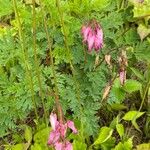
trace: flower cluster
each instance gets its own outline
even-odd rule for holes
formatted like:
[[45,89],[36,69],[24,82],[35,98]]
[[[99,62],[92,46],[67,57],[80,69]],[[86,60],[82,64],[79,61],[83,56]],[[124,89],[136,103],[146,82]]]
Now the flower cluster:
[[103,32],[101,26],[94,20],[92,21],[87,25],[83,25],[81,31],[81,32],[83,39],[83,43],[87,44],[88,48],[88,51],[91,52],[93,48],[94,49],[95,49],[96,52],[100,52],[99,51],[103,46]]
[[73,150],[72,145],[69,141],[66,140],[67,127],[68,129],[69,127],[72,131],[72,132],[76,134],[77,132],[77,130],[74,125],[74,122],[69,120],[64,124],[58,121],[57,119],[57,115],[53,113],[51,113],[50,117],[50,121],[52,129],[52,131],[50,133],[48,141],[48,145],[52,145],[55,149],[56,150]]

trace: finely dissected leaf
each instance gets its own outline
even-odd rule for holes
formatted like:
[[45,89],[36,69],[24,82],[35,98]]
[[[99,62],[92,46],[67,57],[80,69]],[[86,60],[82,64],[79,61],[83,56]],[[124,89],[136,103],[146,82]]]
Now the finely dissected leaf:
[[130,68],[135,75],[140,79],[143,81],[144,81],[144,77],[140,71],[135,68],[131,67]]
[[99,136],[98,137],[94,143],[94,145],[96,145],[101,144],[108,140],[111,136],[113,132],[113,129],[112,129],[108,127],[102,127],[100,130]]
[[139,82],[138,81],[129,79],[129,80],[126,81],[123,87],[124,90],[130,93],[140,90],[142,86],[143,85]]
[[142,116],[145,112],[131,111],[130,111],[126,113],[123,118],[124,120],[129,121],[135,120]]
[[9,0],[0,0],[0,18],[6,15],[10,15],[11,14],[13,9],[12,6],[11,1]]
[[117,124],[116,127],[116,129],[120,136],[121,138],[124,134],[124,126],[121,124]]

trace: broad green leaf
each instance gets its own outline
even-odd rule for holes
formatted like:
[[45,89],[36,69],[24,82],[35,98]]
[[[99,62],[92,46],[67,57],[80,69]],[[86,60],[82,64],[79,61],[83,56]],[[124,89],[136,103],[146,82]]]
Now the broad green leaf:
[[143,81],[144,79],[144,77],[140,71],[132,67],[130,67],[130,68],[135,75],[140,79]]
[[[45,145],[47,143],[48,135],[49,137],[50,128],[45,128],[43,129],[38,131],[34,136],[34,140],[36,143],[40,143],[41,145],[41,143]],[[41,139],[41,137],[42,137],[42,138]]]
[[132,150],[133,148],[133,137],[129,138],[126,142],[125,140],[124,145],[125,150]]
[[119,141],[118,145],[115,146],[114,150],[123,150],[124,149],[124,145],[120,142]]
[[134,129],[137,129],[140,133],[141,131],[138,125],[134,119],[133,121],[131,121],[133,126],[136,128]]
[[135,80],[132,80],[130,79],[126,81],[123,87],[123,88],[126,92],[130,93],[140,90],[142,86],[141,83]]
[[145,112],[131,111],[130,111],[126,113],[123,118],[124,120],[129,121],[135,120],[143,115]]
[[122,89],[119,78],[117,78],[114,82],[112,89],[112,93],[119,102],[121,102],[125,97],[125,91]]
[[115,104],[111,104],[111,108],[115,110],[122,110],[127,109],[127,106],[126,106],[122,104],[121,104],[113,103]]
[[121,124],[117,124],[116,127],[116,129],[120,136],[121,138],[124,134],[124,126]]
[[119,144],[117,145],[116,146],[113,150],[132,150],[133,145],[132,142],[132,138],[129,139],[123,143],[121,142],[117,143]]
[[99,136],[98,137],[94,143],[94,145],[96,145],[101,144],[108,140],[111,136],[113,132],[113,129],[112,129],[108,127],[102,127],[100,130]]
[[25,129],[25,139],[27,142],[31,142],[32,140],[32,128],[28,126],[26,126]]
[[24,143],[22,143],[12,146],[11,150],[24,150]]
[[144,143],[139,145],[138,145],[136,150],[150,150],[150,143]]
[[144,41],[142,40],[150,34],[150,29],[148,28],[143,24],[139,24],[139,27],[138,25],[137,31],[140,37],[141,41]]
[[87,145],[86,144],[76,140],[74,140],[73,143],[73,150],[86,150],[87,149]]
[[41,146],[40,145],[40,144],[35,143],[35,144],[31,146],[31,150],[42,150]]

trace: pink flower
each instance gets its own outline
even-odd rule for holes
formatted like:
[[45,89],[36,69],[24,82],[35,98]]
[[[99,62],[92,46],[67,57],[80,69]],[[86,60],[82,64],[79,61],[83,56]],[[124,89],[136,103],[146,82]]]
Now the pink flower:
[[67,125],[73,132],[75,135],[77,133],[77,129],[75,128],[74,123],[73,121],[68,120],[67,123]]
[[54,144],[54,143],[58,142],[58,141],[60,138],[60,133],[57,131],[51,131],[50,136],[49,134],[48,145]]
[[93,48],[95,39],[95,36],[91,31],[88,36],[87,42],[88,44],[88,51],[89,49],[90,53]]
[[103,44],[103,35],[102,28],[101,30],[98,26],[96,29],[96,33],[94,45],[96,51],[97,51],[102,48]]
[[119,76],[121,85],[123,85],[125,83],[126,79],[126,71],[122,70],[124,71],[120,71]]
[[51,112],[50,118],[50,122],[53,130],[55,130],[58,123],[57,119],[57,115],[52,113]]
[[68,141],[66,141],[65,145],[64,150],[73,150],[72,144]]
[[55,146],[55,150],[73,150],[72,144],[68,141],[65,141],[65,143],[59,142],[55,143],[54,148]]
[[62,137],[63,138],[65,138],[67,130],[67,124],[63,124],[59,123],[59,130]]
[[63,150],[63,143],[58,142],[56,144],[55,142],[54,148],[55,146],[55,150]]
[[69,128],[74,132],[72,133],[77,133],[77,130],[74,125],[74,122],[69,120],[65,123],[62,123],[57,120],[57,115],[52,113],[51,112],[50,118],[50,122],[52,127],[52,131],[50,133],[48,141],[48,145],[52,145],[55,149],[56,150],[73,150],[72,145],[69,141],[66,140],[67,127],[68,128]]
[[83,35],[83,42],[86,42],[88,38],[88,34],[91,32],[91,28],[87,26],[88,27],[84,26],[83,26],[81,30],[81,32]]
[[91,21],[88,25],[84,25],[82,26],[81,33],[83,38],[83,42],[86,44],[87,44],[89,52],[91,52],[93,48],[94,50],[95,48],[96,53],[97,52],[103,47],[103,33],[102,29],[98,23],[97,24],[96,20]]

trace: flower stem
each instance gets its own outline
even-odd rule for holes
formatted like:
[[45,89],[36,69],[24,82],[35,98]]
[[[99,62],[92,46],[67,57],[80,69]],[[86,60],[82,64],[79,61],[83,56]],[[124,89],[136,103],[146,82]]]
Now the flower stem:
[[51,46],[51,41],[48,31],[47,21],[45,17],[45,14],[44,9],[41,3],[41,10],[43,15],[43,19],[45,30],[48,43],[48,47],[50,52],[49,51],[50,57],[50,61],[52,69],[52,71],[54,79],[54,87],[55,85],[54,89],[55,93],[54,96],[55,94],[55,100],[58,113],[58,115],[60,122],[63,122],[64,118],[63,120],[63,113],[61,105],[59,99],[59,92],[57,84],[57,78],[55,70],[55,66],[54,64],[52,51]]
[[17,4],[16,0],[13,0],[13,4],[16,18],[17,19],[19,34],[20,44],[23,52],[23,56],[26,72],[26,76],[29,81],[29,84],[32,96],[32,102],[34,107],[34,111],[36,116],[37,122],[38,120],[38,114],[37,107],[34,94],[34,89],[33,85],[32,74],[29,67],[28,58],[28,54],[27,50],[25,46],[25,42],[24,35],[22,29],[21,23],[18,10],[17,5]]
[[[76,78],[76,71],[73,65],[72,60],[72,53],[69,47],[67,34],[66,32],[63,16],[63,12],[61,11],[60,4],[60,0],[56,0],[56,6],[57,6],[60,19],[60,23],[63,31],[64,39],[64,43],[68,54],[69,60],[70,68],[72,72],[73,78],[75,84],[76,92],[76,97],[78,101],[80,106],[80,112],[82,117],[83,113],[82,107],[80,101],[80,97],[81,99],[80,94],[80,90],[79,92],[80,86]],[[84,127],[83,126],[82,118],[81,121],[81,128],[82,132]],[[83,132],[82,134],[82,139],[83,137]]]
[[37,55],[36,40],[36,17],[35,4],[35,0],[32,0],[33,7],[32,11],[33,15],[33,26],[32,24],[33,28],[33,47],[34,55],[35,69],[37,76],[39,86],[40,90],[40,94],[42,102],[42,104],[44,112],[44,116],[46,125],[48,125],[47,118],[47,114],[45,105],[44,100],[44,98],[42,90],[42,86],[40,74],[40,69],[38,63]]

